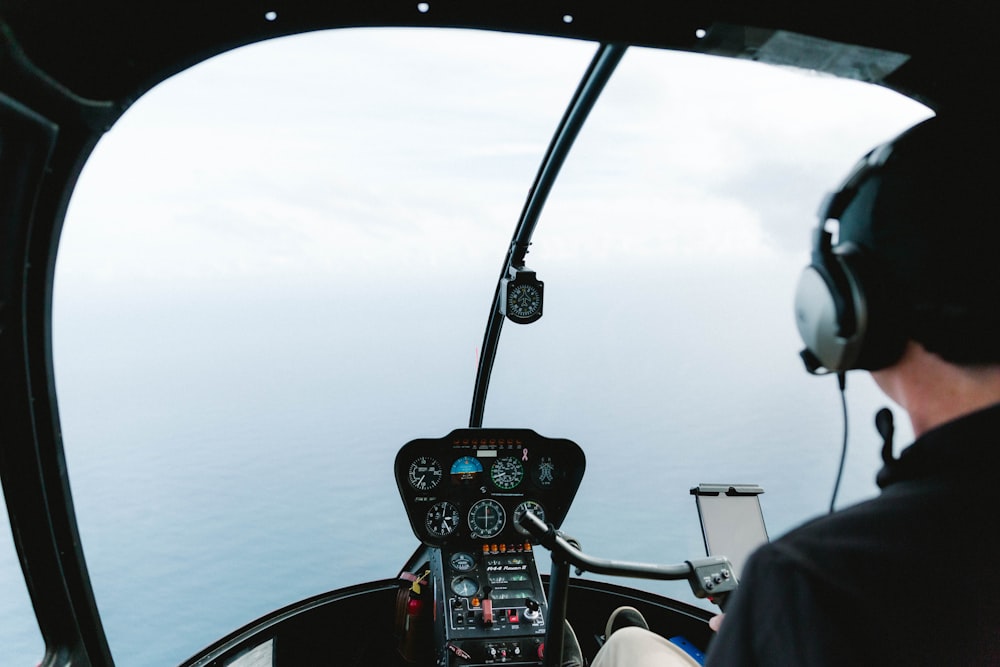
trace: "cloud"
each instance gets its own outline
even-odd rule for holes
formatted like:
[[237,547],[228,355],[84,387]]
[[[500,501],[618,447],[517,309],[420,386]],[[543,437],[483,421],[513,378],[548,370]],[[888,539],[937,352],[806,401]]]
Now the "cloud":
[[[377,266],[380,277],[415,269],[454,276],[470,264],[498,267],[547,142],[596,46],[582,42],[478,32],[358,29],[312,34],[244,47],[183,72],[141,98],[99,146],[82,177],[69,212],[58,269],[79,284],[160,280],[178,290],[178,280],[196,284],[201,279],[335,279]],[[928,114],[919,105],[873,86],[723,59],[634,48],[628,52],[572,151],[539,227],[534,255],[565,258],[616,255],[629,262],[654,257],[722,258],[735,256],[760,257],[801,248],[820,197],[865,149]]]

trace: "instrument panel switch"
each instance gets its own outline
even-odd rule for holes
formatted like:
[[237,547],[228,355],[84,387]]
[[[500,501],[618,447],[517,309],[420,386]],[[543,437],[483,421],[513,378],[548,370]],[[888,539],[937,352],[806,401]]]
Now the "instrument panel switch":
[[494,619],[492,604],[492,599],[487,598],[482,601],[482,617],[484,625],[493,625]]

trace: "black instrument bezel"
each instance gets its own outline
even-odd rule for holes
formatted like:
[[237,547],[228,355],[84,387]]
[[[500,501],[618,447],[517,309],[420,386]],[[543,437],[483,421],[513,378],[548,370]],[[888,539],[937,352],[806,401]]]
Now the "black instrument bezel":
[[[486,544],[523,544],[531,540],[513,526],[514,511],[520,503],[529,500],[537,502],[544,508],[546,521],[558,528],[564,520],[585,473],[586,460],[582,449],[570,440],[544,437],[529,429],[482,428],[478,429],[457,429],[442,438],[415,439],[403,446],[397,454],[394,467],[396,481],[413,533],[423,544],[433,547],[465,547],[477,552]],[[505,524],[498,534],[489,538],[475,537],[469,526],[469,510],[477,501],[491,499],[501,504],[506,514]],[[442,501],[450,502],[457,508],[461,519],[455,530],[446,536],[431,535],[426,526],[426,514],[431,507]],[[421,457],[431,457],[440,462],[444,470],[443,479],[433,489],[423,490],[414,488],[409,479],[410,464]],[[525,462],[524,474],[517,486],[508,489],[496,484],[490,476],[490,464],[507,456],[516,456]],[[453,463],[467,455],[482,463],[483,471],[477,474],[459,475],[450,473]],[[552,478],[544,475],[554,469]]]

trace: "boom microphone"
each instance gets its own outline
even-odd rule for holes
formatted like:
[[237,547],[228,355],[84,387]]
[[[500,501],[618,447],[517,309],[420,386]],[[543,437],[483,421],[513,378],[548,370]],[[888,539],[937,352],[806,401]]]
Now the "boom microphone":
[[893,413],[887,408],[882,408],[877,413],[875,419],[876,428],[883,439],[883,444],[881,452],[881,456],[884,463],[888,464],[894,461],[893,450],[894,422]]

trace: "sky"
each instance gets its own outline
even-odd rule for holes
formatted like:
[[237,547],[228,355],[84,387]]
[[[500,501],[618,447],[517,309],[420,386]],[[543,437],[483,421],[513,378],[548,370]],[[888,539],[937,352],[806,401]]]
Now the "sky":
[[[121,664],[158,664],[156,650],[180,660],[211,639],[281,604],[365,577],[390,576],[413,547],[385,463],[411,437],[436,437],[465,424],[486,313],[509,239],[550,136],[596,47],[587,43],[490,33],[357,29],[284,38],[234,51],[171,78],[137,101],[99,144],[81,176],[61,238],[53,311],[57,391],[81,530],[103,616]],[[531,327],[506,326],[487,407],[486,425],[527,425],[550,437],[573,437],[589,453],[588,479],[567,522],[601,556],[646,561],[687,556],[699,537],[686,487],[719,479],[765,483],[765,515],[778,532],[826,508],[842,429],[836,392],[800,371],[790,301],[820,200],[868,149],[929,115],[928,109],[884,89],[809,73],[709,57],[630,48],[583,130],[544,211],[527,262],[546,283],[545,317]],[[850,382],[852,448],[842,496],[845,502],[871,495],[878,454],[868,417],[882,400],[863,376]],[[391,547],[383,555],[323,558],[367,530]],[[241,505],[281,527],[281,544],[252,542],[256,522],[228,524]],[[190,565],[170,550],[192,534],[226,535]],[[193,627],[189,645],[153,647],[141,627]],[[303,517],[298,494],[306,487],[355,494],[350,517],[319,491]],[[152,596],[181,572],[175,609],[141,604],[143,588]],[[252,553],[264,549],[257,562],[237,566],[227,547]],[[207,590],[225,609],[193,611]],[[261,590],[277,562],[290,576]],[[321,543],[309,556],[292,547],[307,538]],[[33,650],[29,629],[8,642]],[[148,565],[151,572],[134,574],[119,560]],[[17,561],[0,549],[0,565],[8,572]],[[151,616],[145,624],[133,622],[137,605]],[[180,608],[213,616],[178,618]],[[363,463],[364,475],[338,469]],[[624,531],[643,525],[641,540]],[[604,488],[629,489],[609,498]]]
[[[428,41],[420,31],[353,30],[285,38],[228,53],[169,80],[139,100],[106,137],[83,174],[70,214],[59,271],[64,283],[132,281],[151,274],[183,280],[210,274],[223,278],[270,271],[287,274],[290,255],[304,252],[309,269],[331,274],[355,272],[373,252],[404,257],[417,232],[462,237],[464,255],[496,264],[496,249],[483,242],[488,231],[507,236],[555,123],[595,48],[590,43],[485,33],[445,32]],[[602,216],[577,214],[601,205],[657,231],[641,245],[614,245],[629,257],[752,255],[801,250],[801,219],[802,202],[832,187],[826,173],[846,172],[862,151],[929,114],[925,108],[881,89],[823,76],[716,58],[631,49],[576,146],[558,188],[573,188],[559,212],[547,211],[544,231],[564,230],[551,244],[574,254],[584,241],[599,249],[608,242]],[[225,238],[235,225],[241,233],[231,254],[221,259],[209,241]],[[423,270],[432,270],[452,249],[444,244],[424,250]],[[349,256],[316,256],[333,239],[346,244],[361,249]],[[115,258],[113,264],[92,261],[98,252]],[[171,252],[183,248],[185,262],[171,262]],[[119,165],[115,174],[101,169],[104,163]],[[478,217],[471,226],[467,216],[472,205]],[[558,226],[564,216],[573,220],[572,228]],[[139,225],[134,211],[144,205]]]

